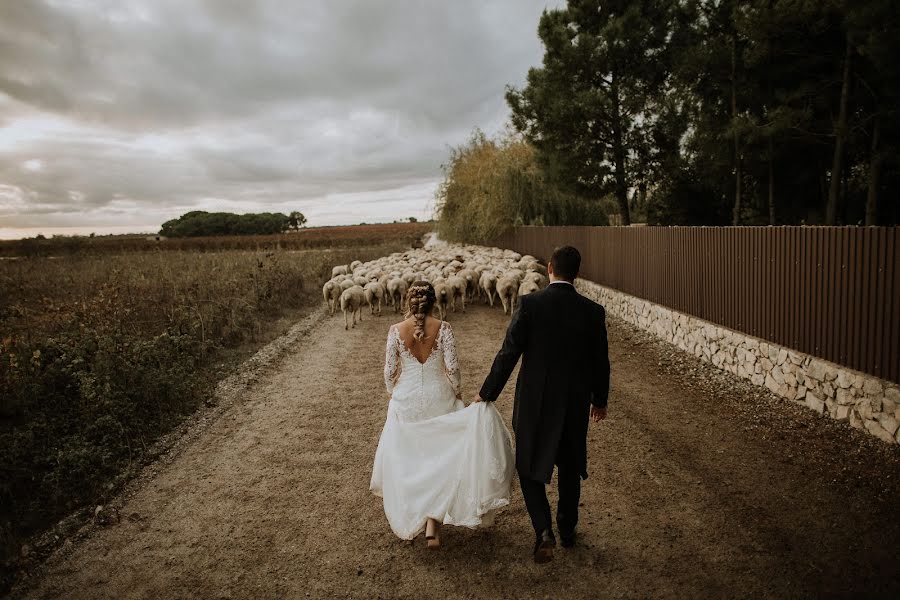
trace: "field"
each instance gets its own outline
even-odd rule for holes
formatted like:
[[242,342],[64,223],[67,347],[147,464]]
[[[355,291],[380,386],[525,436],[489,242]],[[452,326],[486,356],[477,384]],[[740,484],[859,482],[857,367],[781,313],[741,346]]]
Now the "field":
[[47,239],[34,239],[0,241],[0,257],[52,255],[79,253],[122,253],[126,252],[169,251],[274,250],[293,250],[323,248],[354,247],[377,245],[388,240],[409,244],[434,228],[432,222],[417,223],[400,223],[304,228],[295,232],[273,235],[231,236],[217,236],[193,238],[161,238],[151,235],[142,236],[58,237]]
[[[215,382],[235,363],[283,331],[284,327],[321,300],[321,286],[335,264],[366,260],[408,248],[426,227],[420,224],[315,229],[291,235],[241,238],[164,240],[158,250],[144,251],[144,240],[87,240],[88,251],[60,250],[59,239],[45,241],[53,256],[33,256],[0,261],[0,538],[6,584],[24,539],[73,511],[86,509],[111,497],[142,464],[152,443],[210,398]],[[335,233],[330,243],[325,233]]]

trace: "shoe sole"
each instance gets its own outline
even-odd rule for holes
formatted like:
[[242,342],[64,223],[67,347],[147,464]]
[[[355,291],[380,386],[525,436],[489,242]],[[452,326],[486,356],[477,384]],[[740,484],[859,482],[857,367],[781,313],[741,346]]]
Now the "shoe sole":
[[543,564],[549,562],[553,559],[553,550],[555,546],[555,543],[551,541],[542,541],[534,555],[534,561],[538,564]]

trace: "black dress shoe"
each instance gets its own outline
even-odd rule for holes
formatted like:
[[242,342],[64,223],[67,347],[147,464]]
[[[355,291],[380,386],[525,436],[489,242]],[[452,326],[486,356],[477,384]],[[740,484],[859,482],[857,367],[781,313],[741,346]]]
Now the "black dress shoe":
[[556,545],[556,541],[551,531],[549,530],[545,530],[537,537],[533,554],[535,563],[542,564],[551,561],[553,557],[553,550]]
[[575,545],[576,539],[576,533],[573,529],[573,532],[567,533],[560,532],[560,539],[562,547],[567,548],[571,548]]

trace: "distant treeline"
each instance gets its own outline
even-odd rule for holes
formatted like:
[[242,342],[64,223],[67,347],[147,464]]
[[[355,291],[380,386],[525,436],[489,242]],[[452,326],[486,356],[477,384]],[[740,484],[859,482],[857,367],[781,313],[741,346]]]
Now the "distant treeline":
[[306,218],[302,213],[295,211],[287,215],[280,213],[258,213],[238,214],[222,212],[191,211],[175,219],[163,223],[160,234],[166,237],[193,237],[235,235],[260,235],[281,233],[293,229],[298,229],[306,223]]
[[231,250],[304,250],[335,247],[357,247],[381,244],[385,240],[401,241],[411,246],[418,242],[425,233],[432,230],[433,222],[410,222],[406,223],[385,223],[362,225],[316,227],[283,233],[240,236],[236,235],[167,238],[159,235],[99,236],[54,236],[50,238],[30,238],[18,240],[0,240],[0,258],[47,256],[60,256],[76,254],[112,254],[155,251],[188,251],[211,252]]

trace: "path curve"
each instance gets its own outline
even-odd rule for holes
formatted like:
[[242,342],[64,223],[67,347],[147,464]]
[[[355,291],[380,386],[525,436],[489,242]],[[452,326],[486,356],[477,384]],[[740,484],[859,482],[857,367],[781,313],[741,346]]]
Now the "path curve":
[[[446,530],[444,551],[426,552],[422,539],[401,543],[389,530],[379,501],[367,492],[373,453],[385,418],[387,398],[381,380],[384,340],[395,315],[387,312],[345,333],[342,318],[323,319],[279,363],[128,500],[120,523],[98,530],[71,551],[51,557],[40,580],[14,595],[35,598],[421,598],[507,598],[686,597],[812,597],[857,594],[900,598],[897,551],[900,528],[896,513],[900,457],[895,448],[785,402],[611,319],[609,326],[613,374],[609,419],[589,431],[589,478],[584,485],[580,548],[558,551],[556,561],[541,567],[529,561],[531,534],[520,492],[490,531]],[[509,322],[500,311],[478,306],[450,316],[460,351],[464,395],[476,393]],[[512,380],[497,403],[508,423],[512,409]]]

